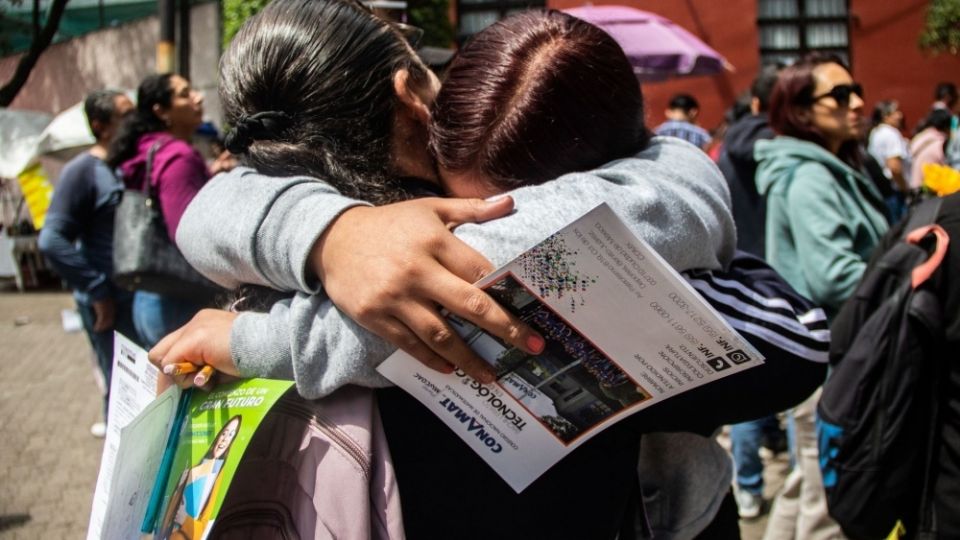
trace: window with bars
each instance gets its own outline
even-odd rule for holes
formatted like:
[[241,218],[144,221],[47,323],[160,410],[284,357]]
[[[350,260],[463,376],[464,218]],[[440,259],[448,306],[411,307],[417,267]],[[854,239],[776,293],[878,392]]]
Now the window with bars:
[[471,36],[477,33],[493,23],[509,15],[532,8],[542,8],[546,6],[546,0],[457,0],[458,30],[458,39],[461,43]]
[[849,25],[849,0],[758,0],[758,25],[761,63],[791,63],[807,52],[818,51],[835,54],[849,64],[850,60],[848,31]]

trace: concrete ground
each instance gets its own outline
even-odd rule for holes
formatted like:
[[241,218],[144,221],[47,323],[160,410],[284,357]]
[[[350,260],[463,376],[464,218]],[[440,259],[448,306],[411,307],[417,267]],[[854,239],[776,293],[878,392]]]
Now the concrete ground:
[[765,532],[771,503],[775,495],[781,488],[787,475],[789,466],[787,453],[780,453],[773,457],[764,458],[764,505],[762,513],[758,518],[747,520],[740,520],[740,532],[743,540],[761,540]]
[[[83,331],[68,334],[62,327],[61,310],[71,308],[74,302],[68,293],[53,292],[33,293],[0,292],[0,365],[5,376],[0,388],[0,539],[72,539],[85,537],[103,442],[89,434],[90,425],[100,419],[102,401],[94,375],[94,359]],[[768,461],[765,499],[769,501],[782,484],[787,468],[785,453]],[[759,519],[740,521],[743,540],[760,540],[766,525],[766,512]]]
[[94,377],[94,359],[83,332],[67,333],[62,328],[60,309],[72,308],[73,300],[68,293],[28,293],[2,292],[0,298],[0,363],[4,375],[0,390],[0,539],[85,538],[103,440],[94,438],[89,431],[90,425],[100,419],[102,399]]

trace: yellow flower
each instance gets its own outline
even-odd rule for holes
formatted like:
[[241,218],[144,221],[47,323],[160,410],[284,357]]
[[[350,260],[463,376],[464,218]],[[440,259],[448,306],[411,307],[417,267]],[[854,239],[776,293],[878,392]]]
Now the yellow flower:
[[944,165],[932,164],[924,164],[922,169],[923,173],[923,186],[942,197],[960,191],[960,171]]

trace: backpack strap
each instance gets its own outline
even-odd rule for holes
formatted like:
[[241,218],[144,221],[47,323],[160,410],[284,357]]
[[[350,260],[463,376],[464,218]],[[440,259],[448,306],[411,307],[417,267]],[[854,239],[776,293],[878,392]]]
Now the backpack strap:
[[911,286],[915,289],[925,282],[939,267],[943,260],[949,245],[949,236],[941,226],[935,224],[921,227],[910,232],[906,238],[907,242],[913,244],[919,244],[921,240],[930,234],[933,234],[936,240],[933,253],[920,265],[914,268],[912,272]]
[[936,240],[933,251],[926,261],[912,270],[912,286],[914,290],[932,276],[942,262],[949,244],[949,236],[943,228],[935,224],[942,204],[942,198],[935,197],[924,201],[912,209],[907,222],[901,235],[901,240],[911,244],[918,244],[926,237],[932,233]]
[[904,239],[914,230],[922,226],[934,223],[939,214],[942,203],[942,197],[934,197],[918,204],[912,208],[907,222],[902,235]]

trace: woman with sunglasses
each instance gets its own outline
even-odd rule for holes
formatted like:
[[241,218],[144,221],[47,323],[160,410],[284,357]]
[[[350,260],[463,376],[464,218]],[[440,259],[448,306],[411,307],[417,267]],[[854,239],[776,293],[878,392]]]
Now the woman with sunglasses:
[[[862,169],[859,141],[863,124],[863,90],[837,58],[810,55],[782,71],[771,95],[770,124],[778,136],[772,140],[758,142],[755,149],[758,166],[756,180],[759,192],[767,198],[766,255],[769,263],[799,292],[823,307],[828,316],[833,317],[858,284],[868,259],[887,227],[882,196]],[[776,499],[765,538],[842,538],[840,528],[828,517],[817,460],[817,448],[814,430],[814,410],[819,391],[793,411],[795,464],[782,494]]]

